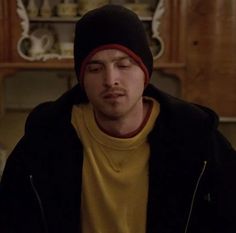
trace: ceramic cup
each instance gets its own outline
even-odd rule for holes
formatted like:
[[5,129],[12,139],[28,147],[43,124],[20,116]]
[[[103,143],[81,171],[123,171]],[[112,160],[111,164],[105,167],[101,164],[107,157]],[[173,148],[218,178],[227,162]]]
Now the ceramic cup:
[[81,15],[85,14],[88,11],[101,6],[109,3],[109,0],[79,0],[78,5],[78,13]]
[[59,45],[61,55],[67,57],[72,57],[73,55],[73,46],[74,48],[73,42],[60,42]]
[[77,15],[78,7],[77,3],[61,3],[57,5],[57,15],[61,17],[75,17]]

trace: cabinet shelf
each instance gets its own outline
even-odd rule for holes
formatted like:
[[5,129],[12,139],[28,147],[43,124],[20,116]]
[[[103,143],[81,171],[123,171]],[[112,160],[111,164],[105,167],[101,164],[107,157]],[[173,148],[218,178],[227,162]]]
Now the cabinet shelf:
[[[58,64],[62,64],[59,60],[66,58],[71,58],[73,51],[71,44],[73,40],[74,32],[74,24],[81,19],[83,13],[77,12],[77,16],[68,16],[59,14],[59,11],[55,16],[54,11],[52,16],[44,17],[46,16],[27,14],[30,12],[26,8],[25,2],[22,0],[17,0],[17,12],[21,20],[21,24],[22,28],[21,35],[17,42],[17,51],[20,57],[28,61],[46,62],[47,60],[51,65],[51,60],[58,59]],[[155,58],[163,52],[163,42],[159,35],[158,31],[159,19],[156,19],[153,25],[153,18],[155,14],[160,9],[160,2],[155,10],[140,10],[136,12],[142,22],[144,22],[145,27],[153,54]],[[160,18],[163,13],[162,9],[159,13],[159,18]],[[136,4],[132,4],[133,8]],[[40,57],[36,55],[40,53]],[[41,39],[44,38],[44,41]]]
[[60,17],[55,16],[51,17],[31,17],[29,18],[30,22],[39,22],[37,23],[44,22],[48,22],[55,23],[53,22],[58,23],[63,22],[67,23],[76,22],[82,17]]
[[[80,16],[76,17],[62,17],[54,16],[52,17],[31,17],[29,18],[30,22],[40,23],[41,22],[59,23],[71,23],[76,22],[81,18]],[[152,21],[152,16],[140,16],[139,18],[143,21]]]

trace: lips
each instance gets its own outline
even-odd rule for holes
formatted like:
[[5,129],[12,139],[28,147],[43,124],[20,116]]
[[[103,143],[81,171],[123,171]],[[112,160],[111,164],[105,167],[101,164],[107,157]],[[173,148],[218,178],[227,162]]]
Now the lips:
[[117,88],[115,89],[107,90],[102,93],[102,97],[105,99],[115,99],[119,97],[121,97],[125,95],[125,90],[124,90],[120,88],[119,89]]
[[109,92],[110,93],[106,93],[103,97],[105,99],[112,99],[117,98],[125,95],[123,93]]

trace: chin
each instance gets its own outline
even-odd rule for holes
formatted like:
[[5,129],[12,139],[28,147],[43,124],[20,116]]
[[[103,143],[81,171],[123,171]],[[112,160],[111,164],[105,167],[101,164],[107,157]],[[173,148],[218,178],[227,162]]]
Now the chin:
[[99,115],[103,117],[102,118],[109,120],[117,120],[124,117],[125,114],[124,111],[112,110],[108,111],[110,110],[106,111],[99,111]]

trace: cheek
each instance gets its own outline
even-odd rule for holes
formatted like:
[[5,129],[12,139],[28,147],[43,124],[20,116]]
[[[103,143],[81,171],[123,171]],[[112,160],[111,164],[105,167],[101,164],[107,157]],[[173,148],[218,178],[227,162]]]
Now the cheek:
[[86,93],[88,98],[90,99],[94,99],[100,92],[100,85],[98,81],[99,80],[97,80],[93,78],[87,78],[85,79],[84,80],[84,89]]
[[86,74],[88,75],[84,75],[84,87],[85,85],[89,87],[97,86],[101,85],[102,81],[102,74]]
[[87,76],[84,77],[84,82],[83,82],[85,90],[95,89],[93,88],[95,88],[97,84],[95,83],[97,83],[97,79],[93,77]]
[[130,87],[135,90],[137,90],[137,91],[141,89],[143,90],[145,86],[145,75],[143,71],[138,67],[134,67],[137,69],[134,69],[132,73],[126,78],[128,79],[125,79]]
[[140,78],[141,79],[132,79],[134,80],[129,79],[127,87],[128,85],[130,89],[130,90],[137,93],[139,92],[143,92],[145,86],[144,79]]

